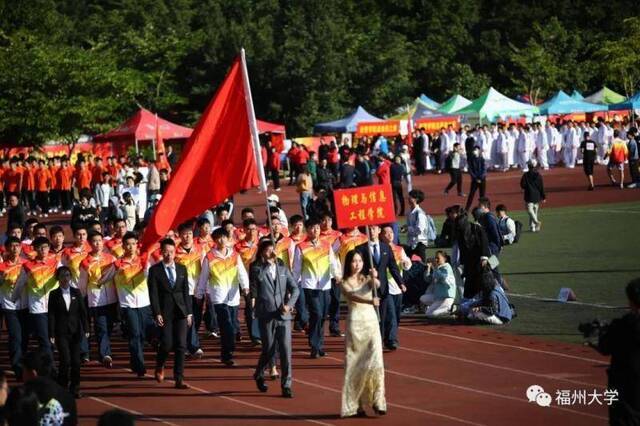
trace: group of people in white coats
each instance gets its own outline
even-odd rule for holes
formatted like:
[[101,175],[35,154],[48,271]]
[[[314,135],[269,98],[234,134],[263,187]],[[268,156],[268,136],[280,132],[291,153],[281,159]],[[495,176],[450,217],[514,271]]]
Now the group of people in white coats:
[[479,146],[487,168],[505,171],[516,167],[526,171],[530,160],[535,159],[542,169],[562,165],[568,168],[573,168],[581,162],[580,146],[586,132],[594,139],[597,145],[597,164],[605,164],[605,156],[613,141],[613,130],[618,129],[624,136],[630,125],[625,122],[608,122],[601,118],[597,122],[587,121],[580,122],[569,120],[555,123],[551,121],[520,124],[493,123],[488,125],[464,126],[457,132],[451,125],[431,134],[426,134],[422,129],[413,136],[426,139],[424,154],[426,158],[426,170],[434,170],[437,174],[444,170],[447,158],[457,142],[461,148],[460,169],[466,169],[466,155],[470,147]]

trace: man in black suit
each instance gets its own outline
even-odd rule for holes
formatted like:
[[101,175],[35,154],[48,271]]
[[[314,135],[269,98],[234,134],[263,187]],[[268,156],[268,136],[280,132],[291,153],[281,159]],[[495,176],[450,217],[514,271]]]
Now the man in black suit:
[[350,188],[354,186],[355,171],[355,167],[349,162],[349,158],[347,156],[342,162],[340,168],[339,178],[340,184],[339,183],[340,188]]
[[186,347],[187,332],[192,323],[192,307],[186,270],[185,266],[175,262],[175,242],[168,238],[161,241],[161,247],[162,260],[150,268],[148,274],[148,285],[153,315],[161,331],[161,339],[157,354],[157,361],[155,375],[156,380],[160,383],[164,381],[164,366],[171,350],[175,353],[174,372],[175,388],[180,389],[188,388],[183,379],[184,362]]
[[89,337],[89,328],[87,312],[83,297],[77,288],[71,287],[72,275],[70,269],[63,265],[56,270],[56,277],[60,286],[49,294],[48,317],[48,324],[51,343],[56,345],[59,355],[58,382],[63,388],[68,388],[75,398],[82,397],[79,390],[80,378],[81,354],[80,343],[83,337]]
[[[388,296],[388,278],[387,271],[390,272],[398,286],[402,286],[404,283],[393,254],[391,247],[387,243],[380,241],[379,237],[381,230],[380,225],[369,225],[369,242],[358,245],[355,249],[361,254],[364,261],[362,273],[368,275],[371,268],[371,258],[378,273],[378,278],[380,281],[380,286],[378,290],[378,296],[380,299],[380,312],[381,316],[380,321],[381,331],[381,335],[385,336],[384,326],[386,322]],[[391,350],[397,350],[397,345],[393,342],[385,342],[387,348]]]

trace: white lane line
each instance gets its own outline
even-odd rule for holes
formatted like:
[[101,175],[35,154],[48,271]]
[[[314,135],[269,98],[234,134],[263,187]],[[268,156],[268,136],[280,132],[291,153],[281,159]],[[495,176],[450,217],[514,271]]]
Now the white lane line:
[[[466,424],[477,426],[484,426],[484,424],[469,421],[459,418],[440,413],[413,407],[401,405],[395,403],[391,403],[387,401],[387,405],[389,406],[406,410],[443,418],[461,423]],[[294,378],[293,381],[312,387],[329,391],[335,393],[341,394],[341,390],[326,386]],[[329,358],[334,359],[336,358],[326,357]]]
[[[213,392],[191,385],[189,385],[189,389],[192,389],[203,394],[211,395],[243,405],[269,412],[273,414],[290,417],[293,419],[301,420],[312,423],[325,426],[335,426],[332,424],[318,421],[311,419],[304,418],[304,416],[284,412],[270,408],[244,401],[231,397],[223,395],[219,395]],[[159,419],[149,418],[173,426],[179,426],[172,423],[168,423]],[[114,405],[95,397],[90,397],[108,405]],[[123,408],[122,409],[137,415],[144,415],[142,414],[136,414],[134,411]],[[131,369],[120,368],[121,371],[131,372]],[[145,374],[145,377],[156,379],[149,374]],[[167,379],[164,381],[170,383],[175,381]]]
[[[453,388],[459,390],[512,401],[523,403],[528,405],[530,404],[525,397],[519,398],[510,396],[454,384],[433,379],[428,379],[423,377],[402,373],[391,369],[385,368],[385,374],[390,374],[402,377],[425,382]],[[550,408],[570,413],[598,419],[601,420],[608,421],[608,417],[592,414],[553,405]],[[319,385],[313,383],[300,381],[299,379],[294,379],[294,381],[298,381],[304,384],[340,393],[341,391],[325,386]],[[329,356],[324,357],[336,361],[342,364],[345,360]],[[463,420],[461,419],[452,418],[456,420]],[[389,403],[388,405],[392,406],[394,405]]]
[[101,398],[91,396],[88,398],[95,401],[113,408],[118,409],[139,417],[138,421],[139,420],[149,420],[160,423],[170,426],[180,426],[175,423],[163,420],[159,418],[153,417],[148,416],[143,413],[124,407],[114,403],[109,402]]
[[404,326],[400,326],[399,329],[405,330],[417,333],[440,336],[458,340],[470,342],[517,349],[524,351],[567,358],[596,363],[602,365],[609,365],[609,363],[598,359],[584,357],[562,353],[537,349],[521,346],[476,339],[452,335],[445,333],[441,333],[423,330],[420,330]]
[[[460,390],[494,397],[523,403],[528,405],[530,404],[526,398],[519,398],[482,390],[454,384],[437,380],[425,378],[399,372],[393,370],[385,369],[385,373],[393,374],[398,376],[440,385],[454,388]],[[592,414],[553,405],[550,408],[570,413],[608,421],[608,417]]]
[[335,426],[330,423],[327,423],[311,419],[306,418],[302,415],[298,415],[277,410],[266,407],[237,399],[232,397],[222,395],[218,395],[213,392],[191,385],[189,385],[189,388],[197,391],[204,394],[210,395],[224,399],[254,408],[260,409],[271,413],[292,418],[292,419],[301,420],[312,423],[325,426]]
[[470,360],[465,358],[437,353],[413,348],[409,348],[401,345],[398,349],[421,354],[448,359],[495,369],[546,379],[550,380],[563,381],[575,384],[599,387],[603,384],[598,384],[576,380],[571,379],[552,374],[536,373],[529,371],[522,370],[478,361]]
[[[627,306],[614,306],[596,303],[590,303],[575,301],[560,302],[553,298],[547,298],[539,296],[535,294],[527,294],[511,293],[511,292],[507,295],[511,296],[541,301],[550,302],[557,302],[558,304],[575,305],[586,306],[607,309],[627,309]],[[564,272],[561,274],[569,274],[574,272]],[[505,273],[502,275],[509,275],[509,273]],[[585,273],[589,273],[587,270]]]

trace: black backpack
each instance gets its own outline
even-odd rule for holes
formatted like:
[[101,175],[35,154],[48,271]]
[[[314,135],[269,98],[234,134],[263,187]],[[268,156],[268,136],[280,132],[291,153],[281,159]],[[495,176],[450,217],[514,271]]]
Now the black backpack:
[[517,220],[514,220],[515,224],[516,232],[514,239],[513,244],[518,243],[521,236],[523,227],[523,223]]

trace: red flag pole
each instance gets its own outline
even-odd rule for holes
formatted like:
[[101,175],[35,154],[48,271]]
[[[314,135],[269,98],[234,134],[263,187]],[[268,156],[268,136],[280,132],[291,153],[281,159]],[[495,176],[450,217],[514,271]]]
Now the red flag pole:
[[244,48],[241,48],[241,60],[243,79],[245,91],[245,98],[253,149],[254,156],[258,173],[260,184],[260,189],[264,195],[265,199],[265,204],[267,212],[267,221],[272,240],[274,240],[272,228],[271,217],[269,210],[267,188],[266,180],[261,152],[257,122],[255,115],[249,78],[247,68]]

